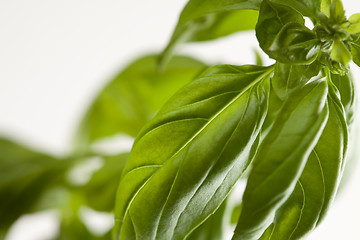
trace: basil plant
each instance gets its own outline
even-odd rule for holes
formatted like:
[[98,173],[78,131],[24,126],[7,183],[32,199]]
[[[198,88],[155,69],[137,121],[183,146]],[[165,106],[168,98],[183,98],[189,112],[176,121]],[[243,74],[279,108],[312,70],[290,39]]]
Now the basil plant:
[[[58,209],[61,222],[57,240],[87,239],[118,240],[221,240],[232,229],[232,240],[273,240],[304,239],[323,221],[336,196],[349,154],[349,147],[354,146],[353,127],[355,113],[356,93],[349,65],[351,61],[360,67],[360,13],[346,18],[341,0],[189,0],[182,12],[169,43],[162,53],[144,56],[133,62],[104,87],[93,101],[82,120],[76,133],[73,154],[63,158],[52,157],[30,149],[7,139],[0,139],[0,238],[4,237],[12,225],[21,215],[47,209]],[[264,66],[259,56],[256,65],[221,65],[211,66],[196,59],[176,54],[177,48],[188,42],[199,42],[217,39],[233,33],[254,29],[260,47],[275,64]],[[102,235],[94,234],[79,215],[79,210],[85,206],[96,211],[114,213],[114,226]],[[136,138],[131,151],[113,155],[97,151],[96,144],[120,133]],[[89,157],[100,158],[103,165],[92,174],[89,181],[83,184],[74,184],[68,176],[77,167],[86,163]],[[246,186],[241,198],[234,202],[233,193],[238,190],[237,183],[246,181]]]

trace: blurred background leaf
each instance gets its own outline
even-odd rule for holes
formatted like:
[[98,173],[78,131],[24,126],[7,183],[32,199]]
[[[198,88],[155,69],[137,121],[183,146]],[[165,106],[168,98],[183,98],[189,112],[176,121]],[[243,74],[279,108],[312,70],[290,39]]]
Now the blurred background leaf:
[[78,146],[83,149],[98,139],[112,136],[118,133],[124,133],[129,135],[135,137],[146,122],[150,120],[167,99],[171,96],[181,87],[189,82],[206,68],[205,64],[192,58],[183,56],[176,56],[170,61],[168,67],[160,73],[157,69],[158,55],[151,55],[140,58],[132,63],[103,88],[92,104],[81,123],[78,133],[76,137]]
[[71,166],[69,160],[59,159],[50,156],[30,149],[10,140],[1,138],[0,141],[0,192],[0,231],[9,228],[13,222],[19,218],[23,214],[28,213],[33,211],[36,204],[40,199],[44,192],[55,185],[63,183],[64,172]]

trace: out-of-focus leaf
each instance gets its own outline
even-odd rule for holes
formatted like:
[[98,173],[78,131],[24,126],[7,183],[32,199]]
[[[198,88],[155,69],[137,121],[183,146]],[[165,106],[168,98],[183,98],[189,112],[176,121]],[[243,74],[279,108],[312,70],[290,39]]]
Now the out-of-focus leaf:
[[313,230],[325,214],[328,208],[335,196],[341,178],[344,159],[348,143],[347,125],[345,119],[345,113],[339,98],[336,93],[337,89],[330,85],[328,97],[329,118],[322,134],[314,149],[311,153],[303,172],[292,194],[285,204],[277,211],[274,223],[271,227],[271,236],[264,235],[261,239],[273,240],[292,239],[302,239]]
[[349,33],[354,34],[359,33],[360,31],[360,13],[356,13],[358,14],[353,14],[348,20],[350,23],[349,27],[346,29]]
[[111,240],[111,232],[109,232],[102,236],[96,236],[91,233],[84,224],[77,216],[72,216],[74,217],[65,220],[65,219],[62,220],[61,225],[59,231],[59,235],[53,240]]
[[346,20],[345,11],[341,0],[332,0],[332,3],[330,9],[330,20],[335,23],[337,24],[341,24],[345,22]]
[[353,42],[351,42],[351,53],[353,62],[357,65],[360,66],[360,37],[357,41]]
[[77,143],[83,147],[101,138],[112,136],[118,133],[124,133],[134,137],[136,136],[145,123],[149,121],[165,102],[171,96],[180,88],[202,72],[206,68],[205,64],[191,58],[183,56],[177,56],[172,59],[164,72],[157,72],[157,55],[151,55],[139,59],[132,63],[109,83],[105,87],[96,98],[88,111],[81,124],[77,137]]
[[223,239],[224,232],[226,224],[226,213],[227,203],[225,200],[222,205],[217,209],[215,213],[211,215],[208,219],[192,232],[186,239],[187,240],[219,240]]
[[291,93],[280,110],[269,132],[262,142],[257,154],[254,159],[253,168],[248,179],[247,186],[243,198],[243,207],[233,239],[240,239],[255,240],[259,238],[272,222],[276,211],[290,196],[294,189],[296,184],[300,177],[310,153],[315,146],[324,128],[328,115],[328,108],[326,104],[327,84],[324,79],[318,79],[310,82],[303,86],[299,86],[296,90]]
[[140,133],[135,143],[121,180],[117,197],[116,207],[115,234],[114,239],[132,239],[136,236],[140,239],[182,239],[200,224],[220,206],[249,163],[249,151],[256,140],[267,111],[267,102],[269,87],[269,78],[273,70],[271,67],[223,65],[210,68],[201,77],[183,88],[169,100],[155,118]]
[[179,44],[192,41],[202,41],[216,39],[236,32],[254,29],[258,18],[258,12],[253,10],[258,10],[261,0],[242,0],[238,1],[226,0],[190,0],[184,8],[169,43],[161,56],[160,63],[161,66],[166,65]]
[[102,168],[95,172],[90,180],[83,188],[86,196],[85,197],[88,205],[92,208],[98,211],[104,211],[108,212],[113,211],[115,204],[116,191],[120,180],[121,175],[129,156],[129,152],[115,156],[104,157],[104,164]]
[[68,161],[55,159],[55,158],[35,151],[3,138],[0,141],[0,225],[0,229],[6,229],[21,215],[32,211],[32,209],[45,191],[54,184],[62,183],[63,174],[70,165]]

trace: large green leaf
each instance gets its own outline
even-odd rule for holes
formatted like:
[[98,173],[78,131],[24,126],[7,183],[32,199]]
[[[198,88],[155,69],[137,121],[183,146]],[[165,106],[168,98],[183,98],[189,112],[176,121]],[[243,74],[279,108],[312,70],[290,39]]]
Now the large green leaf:
[[225,65],[211,68],[207,71],[197,80],[189,84],[181,90],[167,103],[153,120],[145,127],[136,140],[119,186],[116,206],[115,239],[181,239],[185,237],[215,211],[225,199],[237,180],[248,165],[250,148],[256,139],[266,114],[269,83],[269,77],[272,71],[272,67],[247,66],[237,66]]
[[82,188],[85,194],[87,203],[90,207],[98,211],[106,211],[108,212],[113,211],[115,204],[116,190],[118,186],[121,175],[129,156],[129,153],[126,153],[114,156],[110,156],[104,157],[104,164],[102,168],[95,172],[89,182]]
[[33,210],[32,209],[39,200],[43,193],[53,184],[62,183],[62,178],[65,171],[70,165],[68,161],[59,160],[45,154],[40,153],[6,139],[1,138],[0,141],[0,214],[0,230],[8,228],[18,217]]
[[329,118],[322,134],[317,144],[311,154],[293,193],[284,205],[277,211],[274,223],[267,232],[271,231],[271,236],[266,234],[260,239],[280,239],[301,239],[313,230],[325,214],[328,208],[335,196],[342,173],[342,169],[346,150],[348,137],[344,111],[339,98],[336,94],[337,89],[330,87],[328,96],[329,114]]
[[319,79],[308,83],[304,86],[300,86],[288,96],[277,116],[269,132],[262,142],[254,161],[252,170],[249,177],[243,199],[243,207],[233,239],[245,239],[250,240],[259,238],[273,220],[274,215],[277,210],[290,196],[294,189],[296,184],[299,179],[311,151],[314,147],[320,136],[324,128],[328,115],[328,107],[326,106],[327,84],[324,79]]
[[304,21],[303,16],[292,8],[287,6],[275,3],[269,0],[264,0],[260,9],[259,20],[256,27],[256,34],[261,48],[272,58],[283,63],[296,64],[307,64],[315,60],[319,51],[319,46],[317,43],[316,35],[310,30],[304,26]]
[[185,42],[210,40],[225,36],[235,32],[254,29],[258,18],[258,12],[253,10],[258,10],[262,0],[194,0],[190,0],[184,8],[179,18],[179,20],[168,45],[161,56],[161,66],[165,65],[172,55],[178,45]]
[[202,63],[194,59],[183,56],[174,57],[164,72],[157,72],[157,55],[150,55],[139,59],[132,63],[109,83],[105,87],[96,98],[88,111],[81,124],[77,138],[79,146],[87,145],[100,138],[112,136],[118,133],[124,133],[135,137],[144,124],[149,121],[165,102],[171,96],[180,88],[202,72],[206,66]]

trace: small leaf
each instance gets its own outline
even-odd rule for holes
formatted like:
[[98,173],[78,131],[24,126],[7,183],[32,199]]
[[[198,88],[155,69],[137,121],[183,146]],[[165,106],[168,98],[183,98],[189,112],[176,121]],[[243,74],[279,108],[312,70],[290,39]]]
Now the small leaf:
[[28,148],[6,139],[1,138],[0,141],[0,214],[0,230],[6,229],[19,217],[23,214],[31,212],[46,190],[52,186],[59,183],[63,183],[63,176],[65,172],[71,165],[68,161],[60,160],[42,153],[37,152]]
[[360,31],[360,13],[356,13],[358,14],[353,14],[348,20],[350,23],[349,27],[346,29],[349,33],[354,34],[359,33]]
[[341,0],[332,0],[332,3],[330,9],[330,20],[335,23],[337,24],[341,24],[345,22],[346,20],[345,11]]
[[77,143],[81,149],[88,146],[88,145],[101,138],[112,136],[119,133],[124,133],[135,137],[139,131],[155,114],[169,97],[185,84],[189,82],[204,70],[206,65],[192,58],[181,56],[174,57],[164,72],[157,72],[157,55],[151,55],[139,59],[132,63],[109,83],[105,87],[96,98],[82,121],[77,136]]
[[268,49],[269,56],[275,59],[280,62],[292,64],[308,64],[313,62],[317,57],[319,53],[320,47],[317,39],[315,34],[310,30],[303,25],[295,22],[293,22],[285,25],[280,31],[275,38],[271,45]]
[[296,184],[299,179],[311,151],[314,147],[320,136],[328,117],[328,109],[325,103],[327,91],[327,85],[323,78],[308,83],[304,86],[299,86],[299,88],[291,93],[285,102],[269,132],[262,142],[257,154],[254,159],[253,168],[248,179],[247,186],[243,198],[243,207],[233,239],[241,239],[254,240],[259,238],[272,222],[275,213],[278,209],[290,196],[294,189]]
[[129,157],[129,153],[120,154],[120,155],[104,157],[104,164],[102,168],[95,172],[89,182],[84,186],[83,190],[85,194],[88,205],[95,210],[100,211],[106,212],[110,212],[114,210],[116,193],[122,172]]
[[319,46],[318,46],[315,34],[304,26],[304,20],[301,14],[290,7],[274,3],[269,0],[264,0],[260,9],[259,20],[256,29],[256,33],[260,46],[270,57],[283,63],[296,64],[307,64],[314,61],[319,51]]
[[349,50],[341,40],[335,40],[331,52],[331,58],[336,61],[343,65],[347,65],[352,59],[352,56],[350,51]]
[[322,0],[321,3],[321,12],[325,14],[328,17],[330,17],[330,10],[331,8],[332,0]]
[[176,49],[181,43],[193,41],[203,41],[210,40],[229,35],[230,34],[241,31],[254,29],[258,18],[258,12],[253,10],[258,10],[261,2],[261,0],[243,0],[239,1],[225,0],[189,0],[187,4],[184,8],[179,18],[179,20],[171,38],[170,41],[161,56],[160,63],[161,68],[166,65],[171,58]]
[[224,200],[249,163],[249,152],[258,135],[266,114],[269,83],[269,77],[273,70],[269,67],[224,65],[211,68],[204,73],[199,79],[187,85],[169,100],[158,114],[142,131],[138,136],[136,140],[121,180],[117,197],[116,212],[115,239],[132,239],[136,236],[140,239],[182,239],[214,212]]

